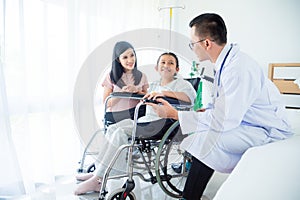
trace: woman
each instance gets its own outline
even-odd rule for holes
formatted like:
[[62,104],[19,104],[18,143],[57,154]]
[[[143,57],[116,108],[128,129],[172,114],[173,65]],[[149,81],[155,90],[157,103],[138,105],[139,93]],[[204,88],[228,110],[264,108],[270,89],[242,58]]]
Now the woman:
[[[146,75],[137,69],[137,62],[135,50],[131,44],[125,41],[121,41],[116,43],[113,50],[112,63],[112,67],[110,73],[106,77],[102,84],[104,89],[103,96],[103,103],[106,99],[112,92],[125,92],[142,94],[146,94],[147,90],[149,86]],[[121,98],[110,98],[107,104],[107,108],[105,118],[107,124],[112,124],[125,119],[129,118],[133,119],[134,109],[138,102],[137,100]],[[140,115],[144,115],[144,110],[140,110]]]

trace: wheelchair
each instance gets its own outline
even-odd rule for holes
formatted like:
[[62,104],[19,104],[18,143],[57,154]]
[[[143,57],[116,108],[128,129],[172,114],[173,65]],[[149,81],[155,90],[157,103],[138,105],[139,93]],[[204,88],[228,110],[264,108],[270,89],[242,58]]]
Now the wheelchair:
[[[135,184],[133,177],[135,176],[146,182],[153,184],[158,183],[163,192],[169,196],[175,198],[181,198],[186,178],[188,174],[188,166],[190,158],[188,154],[184,150],[180,149],[180,145],[185,136],[182,135],[178,121],[170,119],[161,119],[156,121],[146,122],[138,122],[138,118],[144,115],[145,106],[144,102],[139,102],[133,111],[127,111],[127,118],[133,118],[134,125],[130,139],[130,143],[120,146],[111,161],[104,174],[99,195],[99,200],[111,200],[128,199],[133,200],[137,199],[133,191]],[[109,175],[119,156],[123,151],[127,151],[127,160],[127,171],[122,174],[114,175]],[[109,125],[113,124],[124,118],[118,113],[104,113],[104,133]],[[193,107],[188,103],[171,98],[165,98],[168,102],[179,110],[189,110]],[[106,187],[109,180],[127,178],[124,184],[116,190],[108,192]],[[127,98],[141,100],[141,95],[122,93],[114,93],[108,98]],[[196,90],[201,78],[188,79]],[[95,170],[95,166],[93,165],[88,168],[88,172]],[[174,170],[173,165],[178,164],[181,167]],[[138,152],[138,156],[133,156],[133,152]],[[157,131],[154,127],[159,127]],[[115,119],[111,116],[117,116]],[[108,197],[105,196],[109,193]]]
[[[112,112],[107,112],[107,104],[109,99],[116,98],[130,99],[141,100],[143,96],[138,94],[122,92],[114,92],[109,95],[105,101],[104,106],[104,113],[102,123],[103,123],[102,128],[99,129],[94,132],[85,147],[81,158],[79,162],[80,166],[77,170],[78,173],[89,173],[93,172],[96,168],[95,164],[94,163],[90,164],[86,164],[86,160],[87,156],[93,156],[98,154],[98,152],[94,150],[90,152],[90,148],[96,137],[100,134],[105,134],[108,127],[108,126],[116,123],[122,120],[127,119],[134,119],[134,114],[135,108],[132,108],[127,110]],[[142,106],[141,106],[138,113],[138,117],[141,117],[145,115],[145,110],[146,106],[144,105]]]

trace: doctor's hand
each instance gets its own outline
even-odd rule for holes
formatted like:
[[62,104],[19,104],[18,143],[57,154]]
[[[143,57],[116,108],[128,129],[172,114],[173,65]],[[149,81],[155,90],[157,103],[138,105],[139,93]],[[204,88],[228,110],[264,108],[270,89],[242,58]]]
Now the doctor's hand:
[[160,103],[159,104],[149,103],[145,103],[148,105],[152,106],[153,110],[156,112],[159,117],[164,118],[171,118],[177,120],[178,120],[178,111],[165,100],[161,98],[157,98],[156,101]]

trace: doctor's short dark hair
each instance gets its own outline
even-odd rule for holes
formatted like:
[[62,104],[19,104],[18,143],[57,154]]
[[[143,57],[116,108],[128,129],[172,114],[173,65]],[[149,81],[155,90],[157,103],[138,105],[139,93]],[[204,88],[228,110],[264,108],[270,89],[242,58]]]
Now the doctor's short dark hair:
[[210,37],[208,38],[212,40],[219,45],[221,45],[227,43],[227,31],[225,23],[222,18],[218,14],[212,13],[207,13],[199,15],[192,20],[191,21],[189,25],[191,29],[194,25],[196,32],[197,36],[205,38],[206,37]]

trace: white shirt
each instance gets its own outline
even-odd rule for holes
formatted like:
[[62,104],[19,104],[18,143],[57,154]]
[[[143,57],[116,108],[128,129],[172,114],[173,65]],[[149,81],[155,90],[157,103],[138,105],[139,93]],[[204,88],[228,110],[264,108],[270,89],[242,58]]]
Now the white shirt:
[[[226,54],[229,50],[231,45],[226,45],[223,49],[216,62],[216,70],[213,102],[205,112],[179,111],[178,115],[182,133],[191,134],[182,141],[181,147],[186,150],[199,160],[218,172],[231,173],[243,154],[249,148],[265,144],[286,138],[292,135],[290,126],[286,118],[285,109],[280,100],[280,95],[278,90],[274,84],[268,79],[264,75],[262,70],[256,62],[248,56],[240,51],[238,45],[232,45],[232,48],[225,61]],[[222,71],[221,66],[225,59]]]
[[216,68],[215,83],[213,102],[210,109],[205,112],[179,112],[179,118],[182,130],[185,134],[189,133],[206,131],[210,128],[220,132],[231,130],[243,124],[250,126],[261,127],[267,130],[271,134],[278,134],[278,132],[289,135],[291,130],[284,113],[285,109],[280,100],[280,93],[274,84],[268,79],[264,75],[262,70],[256,62],[248,56],[240,51],[238,46],[234,45],[224,64],[220,79],[220,84],[217,83],[219,78],[221,65],[227,52],[229,51],[230,45],[227,44],[222,51],[217,60],[215,66]]
[[[156,81],[150,84],[150,86],[148,90],[148,92],[157,91],[155,92],[169,91],[178,92],[182,92],[186,94],[189,98],[192,103],[193,103],[196,97],[196,92],[192,85],[187,81],[181,78],[177,78],[172,81],[164,86],[161,86],[160,81]],[[156,113],[153,109],[152,106],[147,106],[146,111],[146,115],[143,117],[139,118],[139,122],[147,122],[156,120],[161,119]]]

